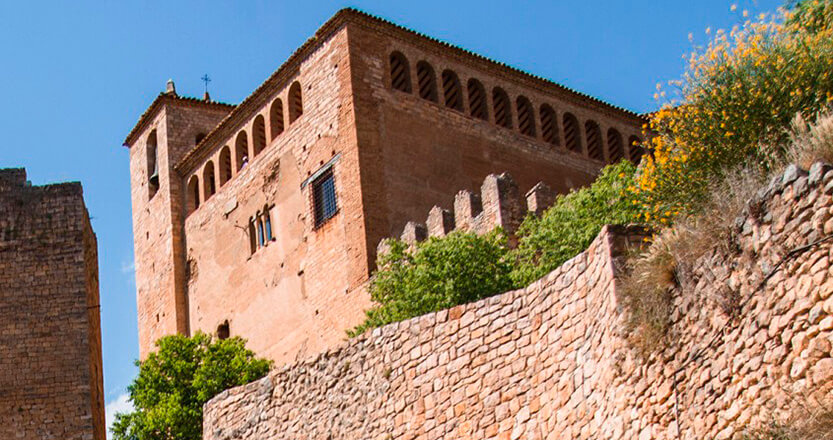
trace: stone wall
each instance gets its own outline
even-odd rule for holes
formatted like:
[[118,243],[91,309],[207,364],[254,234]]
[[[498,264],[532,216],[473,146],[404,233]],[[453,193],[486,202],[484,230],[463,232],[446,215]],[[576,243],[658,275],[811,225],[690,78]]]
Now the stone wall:
[[734,226],[733,251],[712,251],[681,274],[681,283],[674,291],[673,323],[665,349],[647,359],[639,358],[623,337],[616,275],[624,251],[643,240],[639,229],[607,226],[588,249],[527,288],[373,330],[316,357],[276,370],[260,381],[222,393],[205,405],[204,439],[208,440],[305,438],[310,439],[678,439],[737,438],[744,429],[788,417],[797,404],[830,395],[833,384],[833,305],[829,234],[833,233],[833,170],[818,163],[809,174],[792,166],[760,192]]
[[36,187],[28,185],[24,169],[0,170],[0,439],[87,439],[104,440],[105,436],[99,307],[97,245],[84,203],[80,183],[69,183]]

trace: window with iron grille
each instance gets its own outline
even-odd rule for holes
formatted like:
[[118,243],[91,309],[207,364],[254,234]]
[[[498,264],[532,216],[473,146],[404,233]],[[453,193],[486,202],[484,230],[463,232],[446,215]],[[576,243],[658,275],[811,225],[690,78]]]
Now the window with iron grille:
[[334,175],[331,168],[313,181],[312,186],[315,223],[315,227],[319,227],[336,214],[338,210],[334,182]]

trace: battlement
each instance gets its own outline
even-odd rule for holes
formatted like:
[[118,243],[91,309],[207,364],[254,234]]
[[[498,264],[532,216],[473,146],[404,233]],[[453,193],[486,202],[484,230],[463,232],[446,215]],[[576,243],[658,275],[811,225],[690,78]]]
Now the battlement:
[[[412,245],[431,237],[442,237],[455,230],[468,231],[478,234],[485,234],[499,227],[510,237],[510,242],[514,242],[515,234],[526,214],[530,212],[539,215],[554,202],[556,194],[549,186],[542,182],[538,183],[524,195],[521,195],[517,184],[509,173],[491,174],[486,177],[478,193],[467,190],[461,190],[456,194],[451,211],[436,205],[429,211],[427,219],[423,222],[408,221],[399,239]],[[378,244],[378,251],[383,254],[387,248],[384,240]]]
[[20,187],[26,185],[26,172],[24,168],[9,168],[7,169],[0,169],[0,191],[9,189],[15,187]]

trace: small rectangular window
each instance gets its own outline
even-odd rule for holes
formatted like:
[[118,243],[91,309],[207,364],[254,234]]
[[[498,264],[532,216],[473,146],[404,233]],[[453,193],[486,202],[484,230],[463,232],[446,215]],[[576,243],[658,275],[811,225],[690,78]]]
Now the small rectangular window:
[[330,169],[316,179],[312,185],[315,222],[315,227],[319,227],[336,214],[338,210],[334,182],[334,175],[332,169]]

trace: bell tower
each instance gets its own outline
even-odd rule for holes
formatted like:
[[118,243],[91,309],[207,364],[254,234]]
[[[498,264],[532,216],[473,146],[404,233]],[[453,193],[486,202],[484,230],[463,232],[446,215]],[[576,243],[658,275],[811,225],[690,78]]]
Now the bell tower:
[[154,342],[160,337],[175,333],[190,334],[186,285],[184,237],[184,183],[175,168],[178,162],[235,107],[202,99],[181,97],[177,94],[173,80],[168,80],[166,90],[155,99],[126,139],[124,145],[129,148],[134,242],[134,253],[137,299],[140,355],[143,360],[154,347]]

